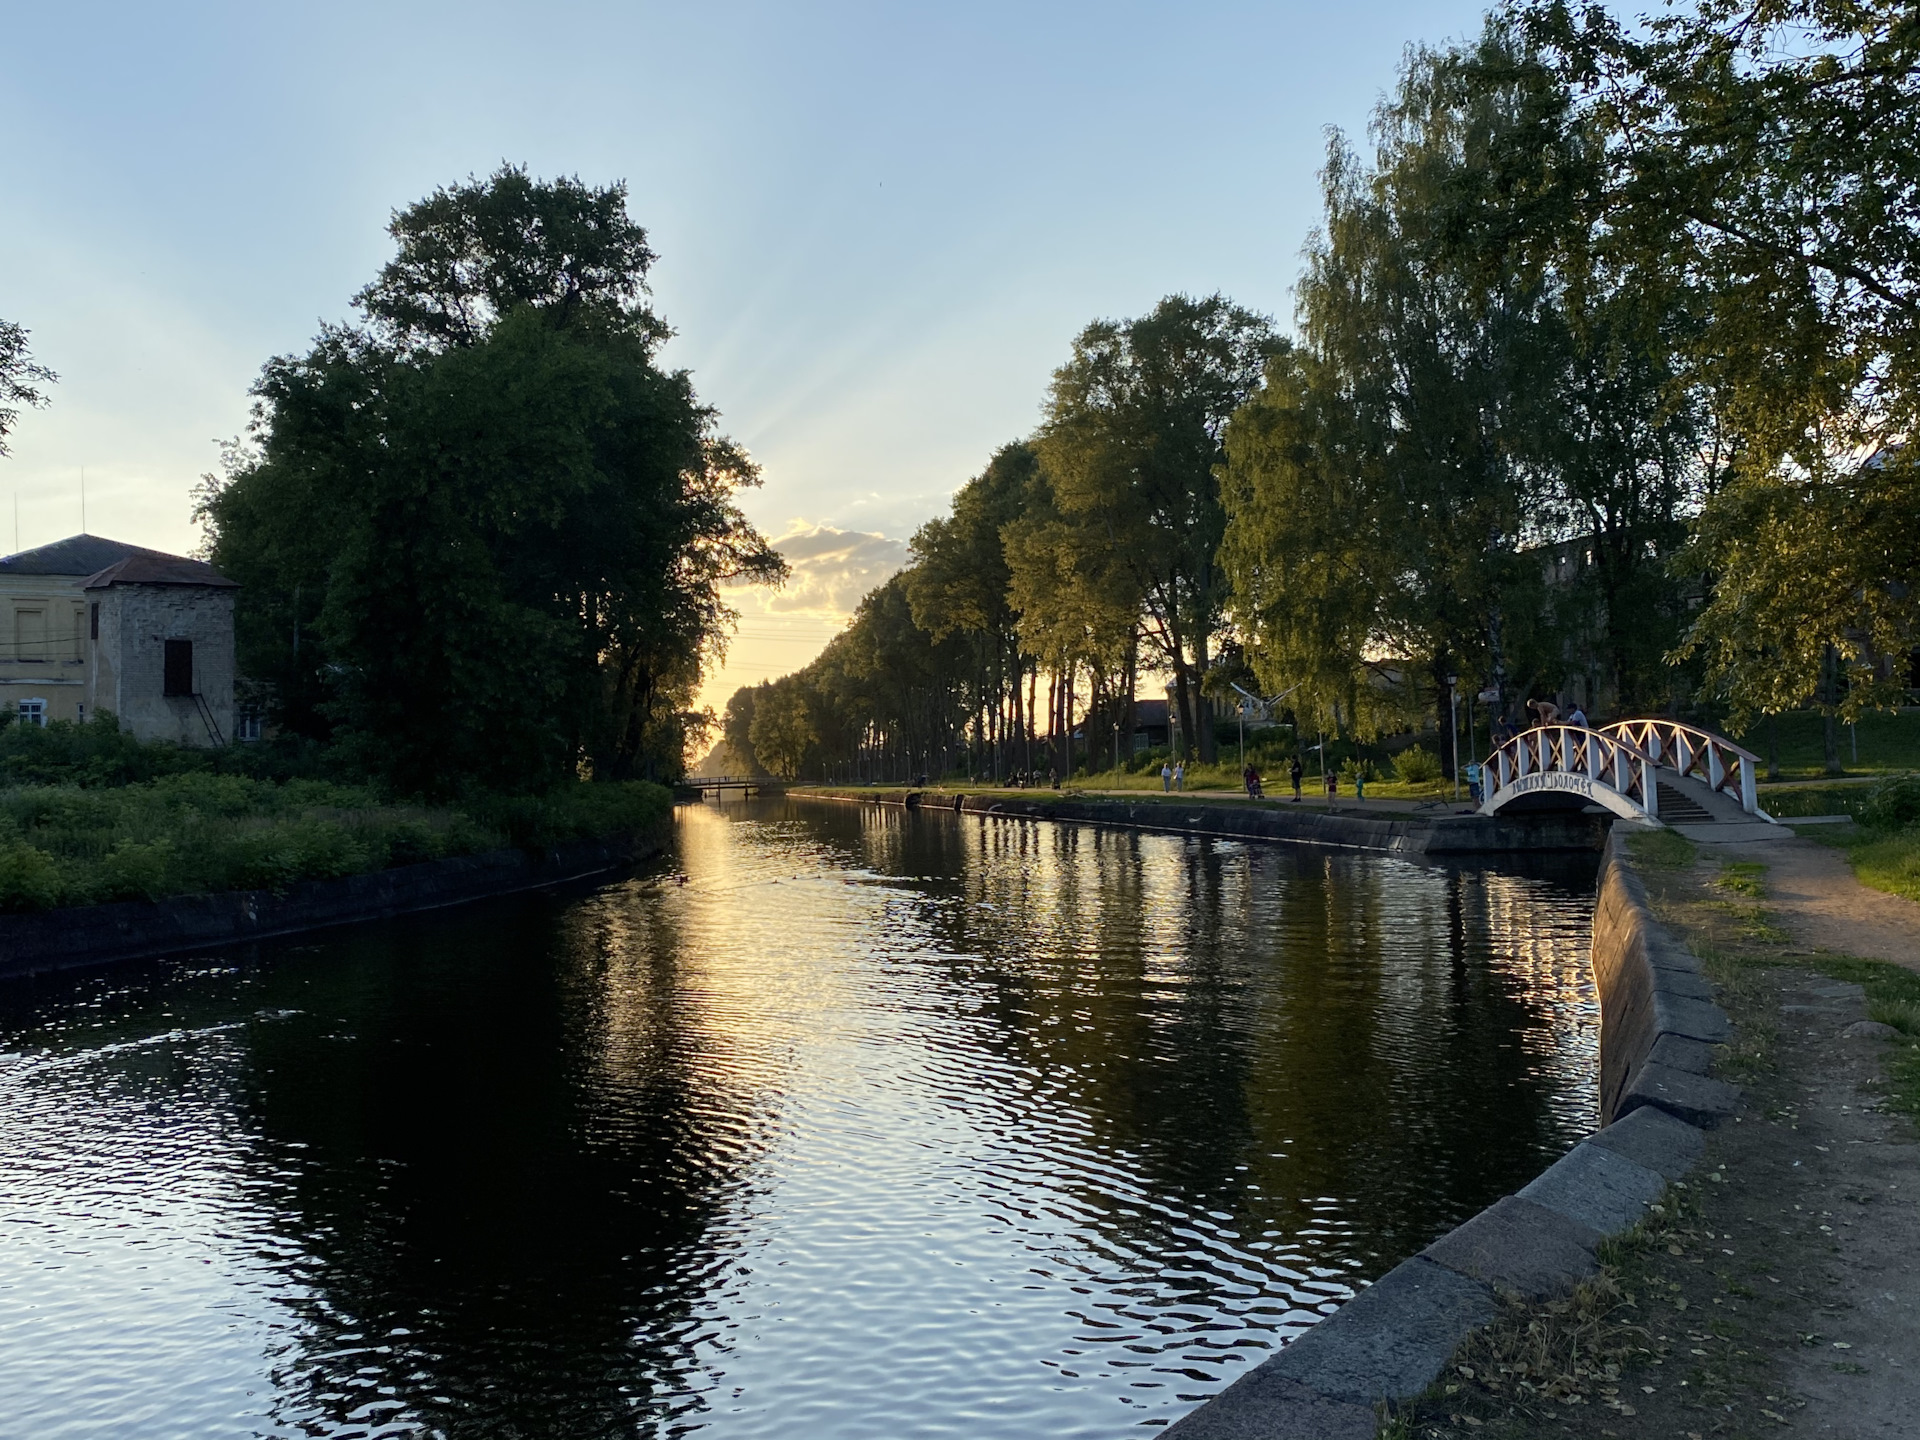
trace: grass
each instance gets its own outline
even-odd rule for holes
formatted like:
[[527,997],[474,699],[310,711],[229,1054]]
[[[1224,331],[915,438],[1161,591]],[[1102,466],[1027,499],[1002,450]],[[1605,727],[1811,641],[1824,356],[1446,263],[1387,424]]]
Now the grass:
[[1872,793],[1872,785],[1854,782],[1839,784],[1802,784],[1762,786],[1759,790],[1759,800],[1762,808],[1776,820],[1825,815],[1857,815]]
[[581,785],[548,796],[484,797],[456,808],[388,804],[369,789],[316,780],[277,781],[201,771],[168,775],[141,783],[88,787],[75,784],[18,785],[0,791],[0,911],[22,911],[238,889],[281,889],[296,881],[338,877],[516,844],[533,846],[649,828],[667,814],[671,796],[657,785]]
[[1671,829],[1662,828],[1635,832],[1629,835],[1627,842],[1632,858],[1644,867],[1660,870],[1677,870],[1689,868],[1694,864],[1697,854],[1697,845]]
[[[1844,773],[1858,775],[1884,774],[1920,769],[1920,709],[1907,709],[1897,712],[1873,712],[1862,717],[1854,729],[1841,725],[1839,733],[1839,757]],[[1731,737],[1761,757],[1763,766],[1769,754],[1769,725],[1777,727],[1779,769],[1782,779],[1825,779],[1823,718],[1812,712],[1792,712],[1772,718],[1758,717],[1745,734]]]

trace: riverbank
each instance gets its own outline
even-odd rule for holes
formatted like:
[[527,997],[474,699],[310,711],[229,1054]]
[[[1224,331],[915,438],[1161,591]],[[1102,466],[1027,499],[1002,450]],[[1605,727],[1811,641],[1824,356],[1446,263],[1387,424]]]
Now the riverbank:
[[[1911,1240],[1920,1221],[1920,1151],[1913,1124],[1920,1093],[1920,906],[1859,888],[1832,851],[1790,839],[1765,847],[1693,846],[1667,839],[1641,861],[1654,914],[1697,952],[1738,1029],[1716,1064],[1746,1091],[1734,1120],[1707,1135],[1700,1183],[1676,1183],[1640,1227],[1609,1251],[1590,1283],[1552,1304],[1516,1304],[1454,1359],[1443,1379],[1396,1421],[1398,1435],[1421,1440],[1517,1440],[1546,1433],[1594,1439],[1628,1435],[1907,1435],[1920,1403],[1920,1275]],[[1877,902],[1871,919],[1834,910],[1867,897]]]
[[1167,1431],[1170,1440],[1227,1440],[1267,1434],[1353,1440],[1375,1436],[1389,1411],[1401,1411],[1433,1386],[1461,1347],[1481,1344],[1509,1306],[1556,1302],[1594,1279],[1611,1245],[1662,1209],[1658,1197],[1698,1166],[1705,1133],[1736,1109],[1739,1091],[1710,1075],[1712,1046],[1731,1039],[1729,1025],[1693,959],[1655,923],[1623,830],[1609,838],[1595,906],[1591,966],[1603,1013],[1597,1107],[1602,1126],[1516,1193],[1506,1196],[1403,1262],[1341,1308]]
[[511,847],[324,880],[299,882],[277,890],[246,890],[173,897],[155,902],[111,903],[0,917],[0,979],[170,955],[273,938],[458,905],[489,898],[613,879],[664,847],[664,830],[534,849]]
[[1177,795],[1126,796],[1046,791],[992,790],[982,792],[902,787],[812,787],[791,788],[792,798],[839,801],[1012,818],[1044,819],[1153,832],[1319,845],[1412,857],[1463,856],[1561,851],[1597,852],[1605,844],[1610,817],[1554,813],[1509,818],[1423,813],[1400,806],[1371,808],[1363,802],[1326,806]]

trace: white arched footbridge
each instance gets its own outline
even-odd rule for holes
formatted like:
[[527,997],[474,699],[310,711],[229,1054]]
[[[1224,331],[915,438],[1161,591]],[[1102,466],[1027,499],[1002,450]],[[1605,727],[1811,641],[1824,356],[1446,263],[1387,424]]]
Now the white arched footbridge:
[[1483,814],[1517,810],[1575,808],[1594,803],[1624,817],[1658,821],[1772,820],[1758,805],[1756,791],[1758,757],[1719,735],[1669,719],[1644,719],[1618,722],[1595,729],[1568,725],[1543,725],[1516,735],[1496,749],[1482,767]]

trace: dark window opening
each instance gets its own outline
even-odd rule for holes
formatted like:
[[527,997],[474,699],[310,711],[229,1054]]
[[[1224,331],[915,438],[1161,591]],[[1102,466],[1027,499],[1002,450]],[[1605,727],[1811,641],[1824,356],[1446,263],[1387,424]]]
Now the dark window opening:
[[98,602],[92,602],[89,607],[89,617],[90,639],[97,641],[99,637],[100,615],[100,606]]
[[163,695],[169,697],[188,697],[194,694],[193,667],[193,643],[188,640],[165,640],[164,647]]

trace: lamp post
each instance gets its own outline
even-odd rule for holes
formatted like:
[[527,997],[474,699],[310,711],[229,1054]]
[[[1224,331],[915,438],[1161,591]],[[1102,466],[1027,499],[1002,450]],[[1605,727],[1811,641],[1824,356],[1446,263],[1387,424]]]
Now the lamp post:
[[1458,801],[1460,793],[1460,769],[1458,751],[1458,715],[1457,674],[1450,673],[1446,678],[1449,687],[1450,703],[1450,747],[1452,754],[1454,774],[1454,799]]

